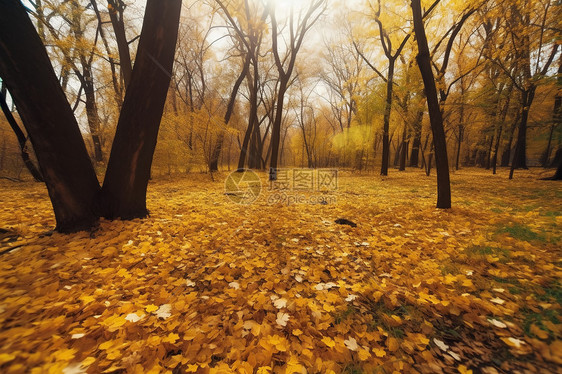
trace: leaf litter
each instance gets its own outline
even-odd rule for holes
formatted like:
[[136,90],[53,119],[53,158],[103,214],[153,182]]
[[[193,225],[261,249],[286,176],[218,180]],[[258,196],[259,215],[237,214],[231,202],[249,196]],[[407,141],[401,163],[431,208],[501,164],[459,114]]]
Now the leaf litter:
[[[3,227],[19,235],[1,243],[2,250],[18,247],[0,257],[0,370],[7,373],[190,372],[227,373],[371,372],[462,372],[557,371],[562,364],[560,266],[561,188],[551,182],[536,181],[533,172],[522,172],[517,180],[495,179],[478,171],[466,170],[453,175],[454,209],[444,211],[434,209],[434,180],[420,177],[418,172],[395,173],[387,178],[345,175],[340,178],[336,205],[268,205],[263,197],[250,207],[233,204],[224,197],[221,184],[199,177],[154,181],[150,187],[148,201],[152,216],[144,220],[101,222],[98,231],[64,235],[50,232],[54,222],[45,190],[40,186],[2,184],[0,218]],[[525,240],[516,233],[522,227],[535,233],[536,240]],[[343,217],[351,218],[357,226],[325,224]]]

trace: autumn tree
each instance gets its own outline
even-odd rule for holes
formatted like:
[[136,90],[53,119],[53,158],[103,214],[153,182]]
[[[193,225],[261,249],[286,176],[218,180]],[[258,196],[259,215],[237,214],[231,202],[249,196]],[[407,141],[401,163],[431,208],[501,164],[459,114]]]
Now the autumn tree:
[[99,216],[124,219],[147,216],[146,189],[150,173],[150,168],[160,121],[169,84],[182,0],[148,1],[137,57],[130,84],[122,108],[105,179],[101,190],[89,157],[76,119],[59,83],[43,44],[24,7],[18,0],[1,0],[0,5],[0,75],[5,82],[18,108],[19,113],[33,144],[55,213],[58,231],[71,232],[89,228],[96,224]]
[[[306,34],[314,25],[319,19],[327,8],[327,4],[326,0],[313,0],[305,6],[299,9],[296,14],[293,6],[290,7],[287,22],[288,30],[283,30],[277,20],[276,8],[273,1],[269,1],[268,6],[271,21],[272,51],[279,77],[279,85],[277,93],[277,100],[274,121],[272,127],[271,143],[272,145],[269,176],[270,180],[276,180],[281,140],[281,128],[283,117],[283,111],[286,92],[295,67],[297,56],[302,46]],[[283,39],[283,32],[289,33],[287,39]],[[281,45],[282,40],[286,40],[285,45]]]
[[[360,54],[374,71],[385,80],[386,86],[385,106],[383,122],[382,153],[382,161],[380,174],[384,176],[388,175],[388,169],[390,154],[390,137],[389,132],[392,109],[395,72],[396,62],[411,36],[411,32],[406,32],[406,35],[399,39],[395,50],[393,47],[393,41],[390,35],[399,31],[401,27],[395,27],[389,31],[381,19],[381,1],[378,0],[376,8],[371,5],[373,13],[373,19],[377,25],[379,36],[379,40],[388,64],[386,76],[383,76],[376,67],[367,60],[363,54]],[[435,1],[428,11],[429,12],[435,7],[438,1]]]
[[527,132],[529,113],[535,97],[537,88],[548,74],[550,67],[558,52],[559,45],[555,40],[557,36],[554,25],[556,21],[556,5],[550,0],[536,0],[525,3],[496,3],[489,15],[496,16],[503,21],[497,24],[494,37],[503,39],[501,43],[494,43],[502,47],[491,50],[488,56],[489,61],[497,65],[509,79],[519,94],[519,109],[517,129],[517,139],[510,171],[510,180],[513,176],[514,170],[518,168],[527,168],[526,152],[527,144]]
[[413,14],[414,28],[418,49],[417,61],[424,84],[432,132],[434,141],[437,173],[437,183],[438,187],[437,208],[447,209],[451,207],[451,196],[447,147],[443,124],[443,118],[437,94],[437,89],[431,63],[431,58],[423,20],[420,0],[412,0],[411,5]]

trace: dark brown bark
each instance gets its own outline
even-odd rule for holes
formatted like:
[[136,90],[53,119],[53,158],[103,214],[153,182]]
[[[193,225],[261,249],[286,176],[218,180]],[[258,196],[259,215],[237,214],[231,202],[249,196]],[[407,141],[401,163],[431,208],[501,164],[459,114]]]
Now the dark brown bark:
[[551,178],[554,180],[562,180],[562,160],[558,165],[555,175]]
[[128,87],[131,80],[132,72],[132,64],[127,40],[125,30],[123,15],[125,6],[122,0],[108,0],[108,7],[111,21],[115,35],[118,48],[120,66],[126,89]]
[[437,208],[447,209],[451,207],[451,196],[449,170],[445,132],[443,126],[443,120],[430,59],[429,49],[422,17],[422,13],[420,0],[412,0],[411,5],[413,13],[414,27],[418,48],[417,61],[424,84],[435,150],[436,165],[437,171],[437,187],[438,191],[437,204]]
[[156,145],[158,132],[171,77],[181,9],[181,0],[148,0],[135,64],[130,83],[127,89],[111,152],[105,179],[100,195],[99,206],[104,217],[128,219],[147,216],[148,212],[146,206],[146,191],[149,179],[153,153]]
[[382,149],[382,157],[381,170],[380,175],[384,176],[388,175],[388,171],[390,151],[389,132],[391,110],[392,108],[393,88],[394,72],[395,58],[389,57],[389,65],[387,77],[386,90],[385,109],[383,119],[383,126]]
[[43,178],[40,172],[31,159],[27,150],[27,139],[25,135],[19,126],[8,106],[5,99],[3,92],[0,92],[0,106],[10,126],[14,132],[17,138],[20,149],[20,153],[24,164],[36,182],[43,182]]
[[99,189],[99,185],[76,120],[56,76],[44,47],[22,3],[17,0],[0,0],[0,75],[6,84],[15,102],[32,143],[51,199],[57,223],[57,230],[63,232],[77,231],[93,226],[97,221],[97,217],[93,212],[91,204]]

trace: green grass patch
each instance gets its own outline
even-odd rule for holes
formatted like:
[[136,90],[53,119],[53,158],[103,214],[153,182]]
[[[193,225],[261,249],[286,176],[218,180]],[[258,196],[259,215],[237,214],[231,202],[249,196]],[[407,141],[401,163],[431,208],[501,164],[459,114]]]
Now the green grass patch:
[[347,374],[362,374],[363,372],[360,367],[353,363],[349,363],[351,364],[347,364],[343,369],[342,373]]
[[540,213],[545,216],[550,217],[555,219],[557,217],[562,215],[562,212],[560,211],[547,211],[543,213]]
[[555,302],[562,305],[562,286],[558,280],[546,287],[543,287],[536,292],[538,300],[544,302]]
[[444,276],[448,274],[456,275],[461,274],[461,270],[460,265],[456,263],[451,261],[448,261],[439,266],[439,270],[440,270],[442,275]]
[[545,242],[547,238],[543,235],[535,232],[525,225],[519,224],[513,224],[510,226],[500,227],[496,230],[496,234],[507,234],[513,238],[519,240],[530,242],[535,241]]
[[492,256],[499,257],[499,261],[503,263],[510,261],[510,254],[509,250],[487,246],[471,246],[465,249],[465,254],[470,257],[475,258],[481,257]]
[[348,317],[357,312],[356,308],[350,305],[345,310],[334,312],[333,316],[335,324],[337,324],[341,323],[347,319]]
[[531,337],[536,337],[536,335],[531,331],[531,327],[533,324],[542,330],[548,333],[550,339],[554,338],[554,333],[542,322],[549,321],[554,324],[560,324],[560,316],[556,310],[549,309],[543,310],[538,313],[531,310],[527,308],[522,308],[521,312],[524,317],[523,328],[525,334]]

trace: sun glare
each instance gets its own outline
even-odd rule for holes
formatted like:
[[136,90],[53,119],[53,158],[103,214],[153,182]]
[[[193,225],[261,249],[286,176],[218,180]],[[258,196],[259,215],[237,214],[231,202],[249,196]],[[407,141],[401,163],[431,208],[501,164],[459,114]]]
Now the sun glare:
[[277,8],[282,10],[286,10],[288,11],[292,6],[294,9],[298,9],[307,6],[310,1],[311,0],[274,0],[274,2]]

